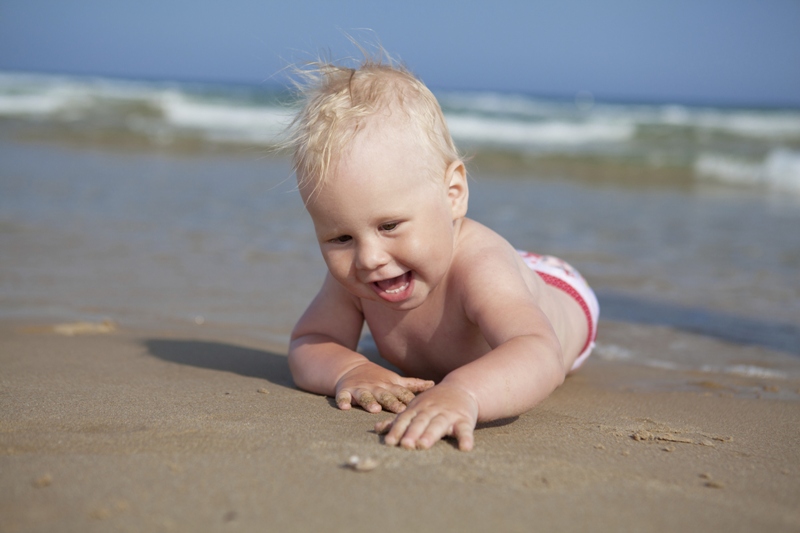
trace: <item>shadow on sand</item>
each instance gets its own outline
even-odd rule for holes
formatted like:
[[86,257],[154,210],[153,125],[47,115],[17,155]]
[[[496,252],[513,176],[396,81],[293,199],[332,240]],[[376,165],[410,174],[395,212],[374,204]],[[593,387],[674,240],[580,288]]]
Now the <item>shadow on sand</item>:
[[148,339],[144,343],[150,354],[165,361],[203,368],[236,373],[245,376],[265,379],[274,384],[290,388],[295,388],[285,356],[265,351],[217,342],[189,340]]
[[749,344],[800,356],[800,328],[794,325],[771,322],[738,316],[722,312],[688,307],[670,303],[650,301],[631,296],[613,292],[598,291],[597,294],[601,309],[601,318],[631,323],[667,326],[739,344]]

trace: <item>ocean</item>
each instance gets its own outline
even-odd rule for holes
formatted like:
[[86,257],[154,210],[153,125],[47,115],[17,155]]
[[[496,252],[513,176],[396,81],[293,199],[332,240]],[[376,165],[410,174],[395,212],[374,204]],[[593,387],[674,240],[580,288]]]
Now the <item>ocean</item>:
[[[800,194],[800,109],[747,109],[689,105],[598,102],[587,92],[568,100],[547,99],[524,95],[483,92],[436,91],[455,141],[469,153],[488,152],[531,162],[552,161],[621,164],[638,169],[641,181],[663,169],[671,170],[674,179],[690,179],[696,182],[721,182],[791,194]],[[136,139],[158,146],[189,144],[270,147],[279,137],[293,111],[290,94],[283,88],[272,85],[234,85],[143,81],[13,73],[0,73],[0,119],[20,121],[29,125],[48,126],[52,131],[39,131],[40,136],[59,132],[77,139]]]
[[[0,319],[46,321],[110,319],[122,325],[220,326],[285,345],[293,324],[318,289],[324,270],[310,222],[295,190],[288,158],[271,150],[293,113],[291,94],[279,87],[143,81],[0,72]],[[604,320],[676,329],[762,350],[800,355],[800,109],[747,109],[673,104],[601,102],[584,93],[569,101],[500,93],[436,91],[457,144],[470,158],[470,216],[500,232],[516,247],[563,257],[580,269],[597,291]],[[600,351],[610,358],[625,352],[603,342],[601,321]]]

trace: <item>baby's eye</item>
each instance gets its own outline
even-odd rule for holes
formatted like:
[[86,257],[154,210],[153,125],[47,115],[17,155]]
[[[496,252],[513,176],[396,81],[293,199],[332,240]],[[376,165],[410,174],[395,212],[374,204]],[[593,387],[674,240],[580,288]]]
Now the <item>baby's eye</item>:
[[398,223],[385,223],[387,224],[382,224],[380,227],[382,231],[391,231],[395,229],[398,225]]
[[342,244],[347,242],[351,240],[352,238],[351,236],[347,235],[342,235],[329,240],[329,242],[336,244]]

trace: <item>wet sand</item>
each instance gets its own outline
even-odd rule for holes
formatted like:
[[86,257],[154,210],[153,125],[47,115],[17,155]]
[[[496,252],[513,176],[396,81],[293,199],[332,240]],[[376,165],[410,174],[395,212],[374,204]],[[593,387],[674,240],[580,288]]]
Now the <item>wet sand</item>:
[[[148,330],[74,328],[6,321],[0,325],[2,426],[0,445],[0,531],[215,531],[226,527],[240,531],[383,530],[531,531],[531,527],[561,531],[674,531],[797,531],[800,526],[800,450],[800,364],[795,358],[658,327],[603,322],[601,350],[545,402],[525,415],[479,428],[474,452],[460,453],[451,442],[441,442],[425,453],[386,447],[370,428],[382,415],[337,410],[331,400],[294,389],[282,348],[207,327]],[[708,350],[722,351],[733,361],[769,364],[783,377],[759,377],[654,368],[621,360],[613,355],[623,350],[657,354],[652,340],[676,344],[699,357]],[[378,463],[372,471],[357,471],[344,466],[353,455]]]
[[[596,289],[602,306],[598,348],[584,367],[542,404],[520,417],[479,427],[474,451],[464,454],[446,441],[423,453],[385,447],[371,427],[385,415],[338,411],[331,400],[295,389],[284,358],[290,328],[319,286],[323,269],[311,227],[290,184],[287,161],[254,156],[101,150],[19,142],[0,138],[0,531],[359,531],[363,530],[564,531],[797,531],[800,527],[800,345],[797,206],[732,191],[640,190],[515,177],[490,177],[479,164],[473,174],[470,214],[502,232],[518,247],[560,255],[580,268]],[[375,468],[361,472],[346,466],[353,455]]]

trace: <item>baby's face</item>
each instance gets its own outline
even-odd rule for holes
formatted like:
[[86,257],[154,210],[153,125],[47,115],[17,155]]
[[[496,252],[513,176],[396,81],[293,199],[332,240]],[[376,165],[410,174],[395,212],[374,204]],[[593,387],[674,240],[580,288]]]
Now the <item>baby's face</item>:
[[449,199],[444,167],[439,178],[431,175],[431,152],[422,149],[409,128],[369,127],[358,134],[318,194],[307,202],[324,259],[333,277],[357,297],[380,302],[397,309],[412,309],[420,305],[439,284],[448,272],[454,249],[454,210]]

